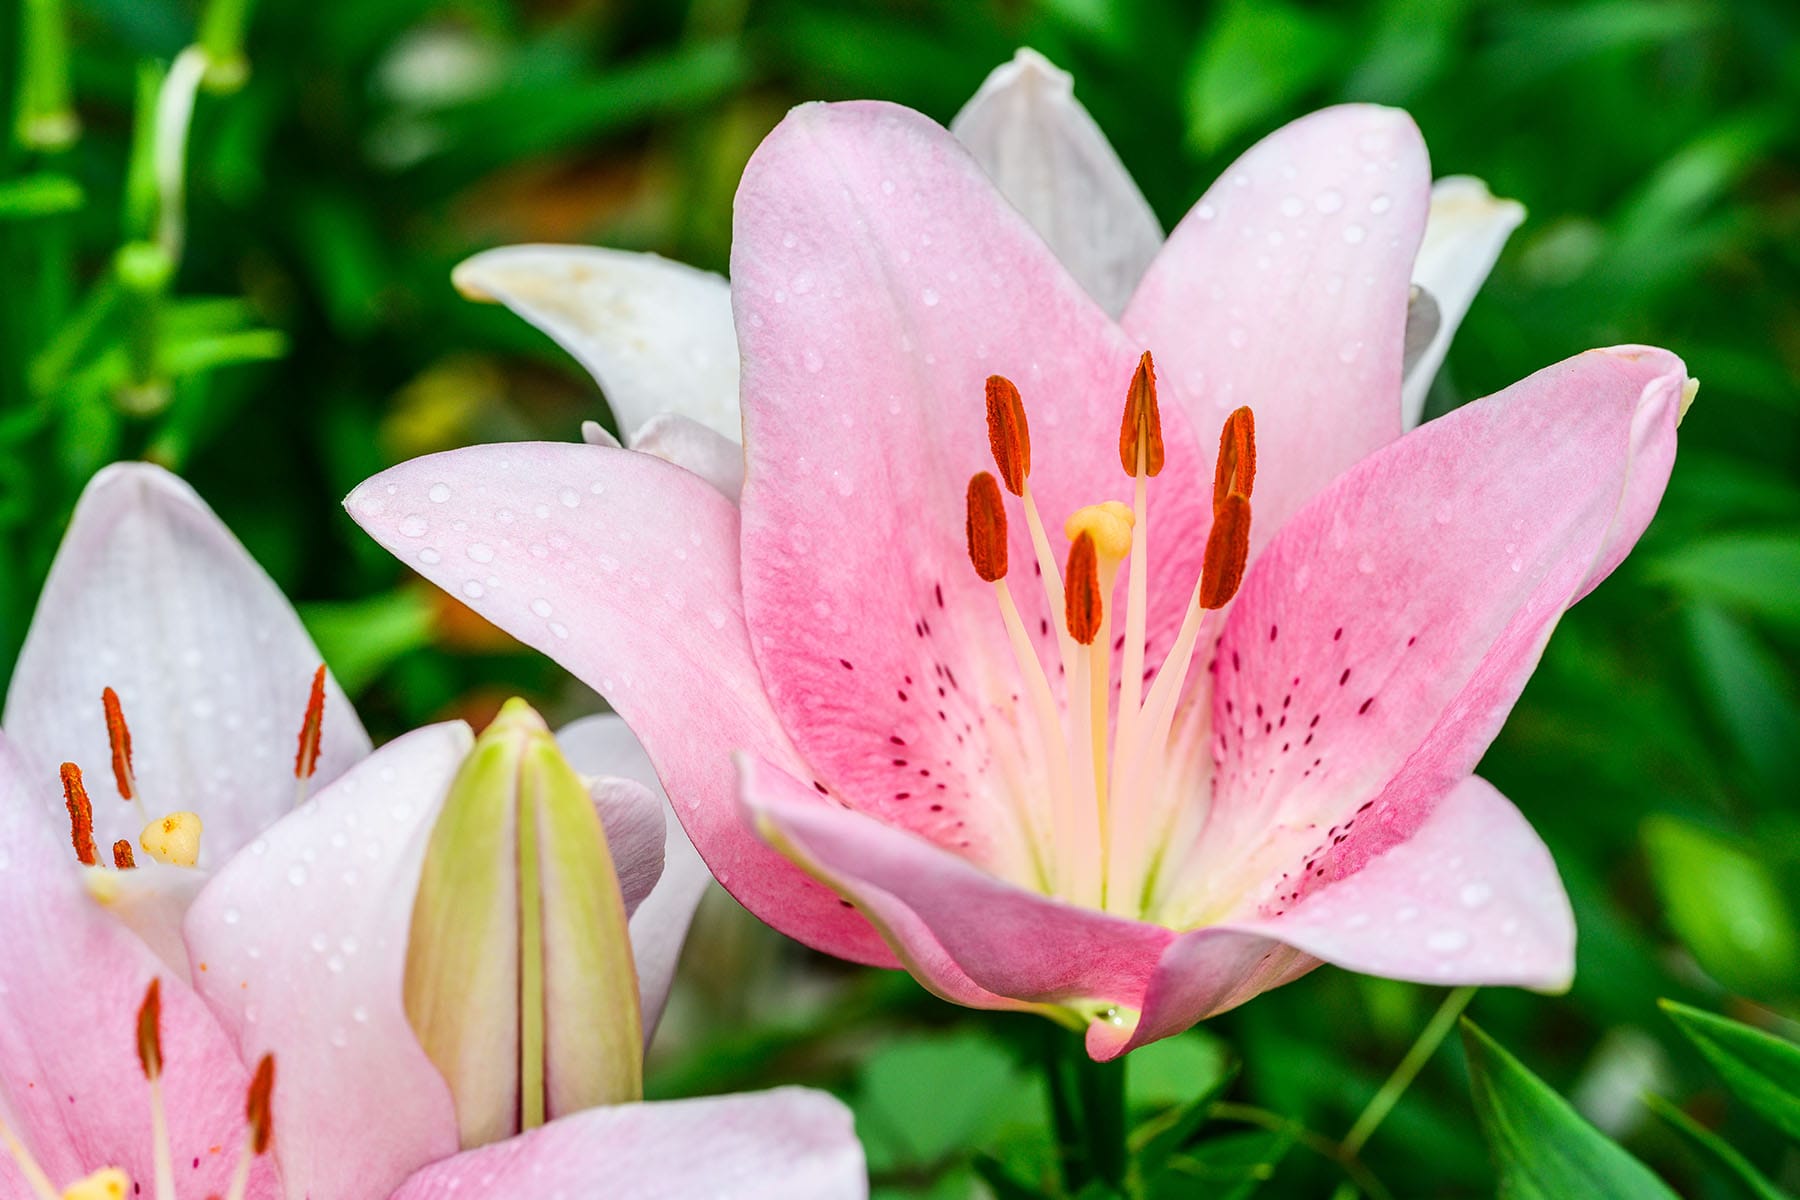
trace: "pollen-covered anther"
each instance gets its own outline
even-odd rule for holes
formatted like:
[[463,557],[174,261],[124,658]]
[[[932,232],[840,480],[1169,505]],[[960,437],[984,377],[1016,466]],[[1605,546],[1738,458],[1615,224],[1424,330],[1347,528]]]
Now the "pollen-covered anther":
[[1249,500],[1243,494],[1234,492],[1216,509],[1204,556],[1199,601],[1202,608],[1220,609],[1233,598],[1242,582],[1248,555],[1251,508]]
[[970,559],[979,577],[989,583],[1005,578],[1008,568],[1007,545],[1007,524],[999,486],[993,475],[987,472],[981,472],[972,477],[968,486],[966,531]]
[[302,726],[299,733],[294,773],[297,780],[306,781],[316,772],[322,737],[322,722],[325,700],[326,667],[321,663],[314,674]]
[[198,814],[190,811],[181,811],[168,814],[152,821],[144,827],[139,840],[141,847],[157,862],[172,866],[193,867],[198,863],[202,833],[202,823]]
[[1163,467],[1165,452],[1161,428],[1153,360],[1149,350],[1142,354],[1129,387],[1121,424],[1119,446],[1121,463],[1127,475],[1136,476],[1141,472],[1150,478],[1158,475]]
[[1130,552],[1135,517],[1130,507],[1118,501],[1107,501],[1078,509],[1065,521],[1064,534],[1072,543],[1084,534],[1092,538],[1098,560],[1105,565],[1115,565]]
[[141,1068],[146,1080],[153,1082],[159,1079],[162,1072],[163,1063],[160,1027],[160,978],[153,978],[147,988],[137,1015],[137,1051]]
[[98,866],[98,852],[94,837],[92,804],[85,788],[80,769],[73,763],[66,762],[61,765],[60,773],[71,830],[71,839],[76,856],[83,865]]
[[1103,612],[1096,544],[1092,535],[1084,530],[1072,541],[1065,573],[1065,608],[1067,629],[1072,638],[1081,645],[1091,645],[1099,633]]
[[135,800],[137,794],[132,756],[131,736],[118,695],[112,687],[106,687],[103,691],[102,700],[116,786],[122,798],[127,801]]
[[275,1062],[272,1054],[265,1054],[260,1060],[247,1093],[246,1112],[250,1151],[256,1155],[264,1154],[268,1149],[273,1133],[272,1108],[272,1094],[275,1072]]
[[121,1169],[114,1167],[107,1167],[92,1173],[66,1187],[61,1194],[61,1200],[122,1200],[132,1192],[132,1184],[128,1175]]
[[136,868],[135,858],[129,839],[120,839],[113,843],[112,850],[114,865],[117,869],[124,870]]
[[1256,456],[1253,413],[1249,407],[1240,407],[1231,413],[1224,424],[1221,433],[1219,453],[1215,469],[1213,505],[1216,512],[1231,494],[1239,494],[1247,499],[1252,495],[1256,471]]
[[1007,489],[1015,495],[1021,495],[1031,468],[1031,457],[1029,431],[1021,396],[1016,386],[1002,375],[992,375],[986,381],[986,410],[990,447],[1002,481]]

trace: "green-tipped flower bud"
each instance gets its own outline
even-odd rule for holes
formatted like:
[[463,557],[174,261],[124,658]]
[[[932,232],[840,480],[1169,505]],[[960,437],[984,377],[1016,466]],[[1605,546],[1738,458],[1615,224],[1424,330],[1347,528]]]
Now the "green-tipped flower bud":
[[413,912],[405,979],[405,1004],[413,1029],[450,1086],[465,1149],[497,1141],[579,1109],[642,1098],[642,1038],[638,988],[619,883],[594,801],[536,711],[514,698],[478,739],[451,787],[430,839]]

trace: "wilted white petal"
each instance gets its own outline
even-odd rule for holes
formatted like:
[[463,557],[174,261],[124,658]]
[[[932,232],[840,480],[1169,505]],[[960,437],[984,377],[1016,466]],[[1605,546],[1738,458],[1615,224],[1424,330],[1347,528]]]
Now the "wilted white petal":
[[1074,97],[1072,77],[1031,49],[1020,49],[1011,61],[994,70],[953,121],[950,128],[1090,295],[1112,315],[1118,317],[1163,240],[1162,230],[1150,207],[1092,117]]

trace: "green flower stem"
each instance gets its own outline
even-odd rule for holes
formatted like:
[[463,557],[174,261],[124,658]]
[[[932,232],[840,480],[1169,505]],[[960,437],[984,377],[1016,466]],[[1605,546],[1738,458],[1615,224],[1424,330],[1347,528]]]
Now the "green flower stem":
[[[1463,986],[1451,991],[1401,1061],[1368,1104],[1339,1144],[1345,1157],[1354,1159],[1389,1114],[1449,1033],[1477,990],[1474,986]],[[1358,1192],[1355,1184],[1347,1182],[1337,1189],[1332,1200],[1351,1200]]]
[[72,106],[65,20],[61,0],[23,0],[19,8],[18,75],[14,136],[19,147],[32,151],[56,151],[73,143],[80,129]]
[[1055,1132],[1061,1153],[1065,1187],[1072,1195],[1096,1179],[1122,1191],[1129,1166],[1124,1057],[1105,1063],[1094,1062],[1086,1052],[1084,1040],[1053,1028],[1045,1030],[1046,1052],[1045,1070]]
[[254,0],[210,0],[201,19],[199,42],[206,66],[204,83],[208,90],[217,95],[236,91],[248,78],[248,61],[244,51],[244,38]]

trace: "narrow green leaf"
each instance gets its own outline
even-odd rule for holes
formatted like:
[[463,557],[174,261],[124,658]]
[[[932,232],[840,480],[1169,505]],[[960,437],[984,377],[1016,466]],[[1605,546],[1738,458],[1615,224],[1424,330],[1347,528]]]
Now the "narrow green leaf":
[[1660,1002],[1663,1009],[1723,1077],[1728,1087],[1742,1101],[1794,1139],[1800,1140],[1800,1046],[1736,1021],[1665,999]]
[[1714,600],[1756,616],[1791,624],[1800,623],[1800,588],[1794,585],[1800,578],[1800,532],[1739,532],[1698,541],[1657,560],[1651,568],[1651,578],[1687,596]]
[[1187,84],[1189,141],[1200,151],[1211,154],[1240,133],[1272,123],[1277,110],[1320,83],[1339,60],[1345,43],[1339,30],[1316,13],[1280,0],[1229,0],[1196,48]]
[[1570,1105],[1466,1018],[1462,1023],[1463,1042],[1468,1059],[1476,1113],[1499,1173],[1499,1196],[1505,1200],[1675,1200],[1675,1195],[1655,1174],[1581,1118]]
[[1689,1144],[1704,1162],[1717,1169],[1715,1175],[1733,1195],[1741,1200],[1789,1200],[1786,1194],[1763,1176],[1743,1155],[1716,1133],[1704,1127],[1673,1103],[1658,1095],[1649,1094],[1644,1097],[1646,1105]]
[[79,182],[67,176],[48,172],[39,172],[17,178],[0,181],[0,222],[50,216],[79,209],[85,200]]

